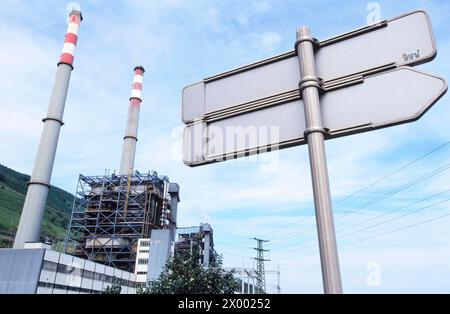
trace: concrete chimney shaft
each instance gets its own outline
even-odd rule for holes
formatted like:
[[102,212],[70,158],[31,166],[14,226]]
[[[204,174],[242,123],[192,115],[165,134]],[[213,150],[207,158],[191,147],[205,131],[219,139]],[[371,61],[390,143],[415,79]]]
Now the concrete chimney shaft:
[[40,231],[47,200],[60,131],[63,124],[63,115],[71,74],[73,69],[74,53],[78,38],[78,33],[82,17],[81,12],[74,10],[69,14],[68,28],[66,33],[64,46],[61,54],[54,85],[48,109],[47,117],[43,119],[44,125],[40,143],[37,154],[31,179],[28,184],[28,188],[17,233],[15,239],[14,248],[19,249],[23,248],[26,242],[38,242],[40,239]]
[[146,70],[141,66],[137,66],[134,70],[134,76],[128,116],[126,132],[125,134],[123,148],[119,175],[130,175],[134,169],[136,146],[138,139],[138,131],[140,107],[142,100],[143,76]]

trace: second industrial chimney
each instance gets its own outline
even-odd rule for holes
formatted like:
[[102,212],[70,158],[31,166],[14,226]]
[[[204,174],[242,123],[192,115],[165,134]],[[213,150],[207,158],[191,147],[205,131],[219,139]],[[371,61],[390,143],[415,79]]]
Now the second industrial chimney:
[[134,70],[134,77],[131,96],[127,123],[126,134],[125,134],[119,175],[129,175],[133,172],[134,168],[136,147],[139,121],[140,107],[142,100],[143,76],[146,70],[141,66],[137,66]]

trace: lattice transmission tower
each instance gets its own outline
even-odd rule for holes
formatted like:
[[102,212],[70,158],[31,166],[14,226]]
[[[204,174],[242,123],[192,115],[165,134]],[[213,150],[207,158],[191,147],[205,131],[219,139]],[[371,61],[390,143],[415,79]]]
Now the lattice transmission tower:
[[270,242],[268,240],[258,239],[259,238],[254,238],[255,241],[257,241],[257,246],[253,249],[255,249],[257,253],[257,257],[254,259],[257,261],[256,278],[256,292],[262,294],[266,293],[265,275],[265,271],[264,262],[269,261],[269,260],[264,259],[264,252],[268,252],[270,250],[265,250],[263,247],[264,243]]

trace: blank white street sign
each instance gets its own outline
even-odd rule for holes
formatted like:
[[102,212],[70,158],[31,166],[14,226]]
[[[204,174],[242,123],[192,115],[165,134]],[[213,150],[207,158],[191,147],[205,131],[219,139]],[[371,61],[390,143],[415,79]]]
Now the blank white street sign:
[[[372,130],[417,120],[447,91],[447,83],[445,79],[420,72],[409,67],[401,67],[390,71],[367,76],[357,84],[327,92],[321,98],[321,104],[323,124],[330,132],[328,139]],[[241,110],[237,111],[219,111],[196,123],[190,125],[185,129],[183,150],[185,163],[190,166],[198,166],[203,164],[232,159],[236,153],[240,155],[260,153],[266,151],[268,146],[273,150],[304,144],[305,121],[302,100],[298,99],[282,104],[265,107],[255,107],[245,113]]]
[[[416,11],[375,25],[364,27],[348,33],[320,42],[316,54],[316,64],[318,76],[322,78],[328,86],[375,71],[379,71],[407,65],[415,65],[432,60],[436,54],[436,47],[429,17],[425,11]],[[183,90],[182,111],[183,121],[187,124],[221,110],[232,108],[246,107],[262,103],[269,106],[290,101],[298,97],[298,87],[300,75],[298,58],[295,52],[290,52],[206,79],[199,83],[187,87]]]
[[324,140],[414,121],[420,118],[447,90],[447,80],[414,70],[411,66],[430,61],[436,56],[437,51],[429,17],[425,11],[416,11],[411,13],[320,42],[312,38],[309,27],[303,27],[297,30],[296,51],[284,54],[215,76],[185,88],[182,97],[182,119],[187,126],[183,136],[183,157],[185,164],[192,167],[299,145],[308,143],[324,289],[325,293],[342,293],[341,281]]

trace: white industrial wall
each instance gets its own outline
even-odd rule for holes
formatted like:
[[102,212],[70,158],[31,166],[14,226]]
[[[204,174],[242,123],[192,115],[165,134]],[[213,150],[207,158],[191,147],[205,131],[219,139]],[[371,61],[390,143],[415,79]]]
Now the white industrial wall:
[[102,275],[101,278],[95,278],[98,279],[93,281],[92,290],[101,291],[105,290],[103,288],[104,277],[103,279],[106,269],[106,266],[101,264],[96,263],[95,268],[95,273],[97,277],[100,277],[100,273]]
[[[105,271],[105,275],[110,276],[114,276],[114,268],[108,267],[106,267]],[[104,280],[106,281],[103,281],[103,286],[102,284],[103,288],[102,291],[103,291],[109,286],[111,286],[112,282],[108,281]]]
[[[129,288],[128,290],[128,294],[136,294],[137,289],[135,284],[134,286]],[[137,276],[135,274],[131,273],[130,274],[130,281],[134,283],[137,283]]]
[[[61,286],[67,286],[69,281],[69,277],[67,273],[66,272],[62,272],[58,269],[56,276],[55,283],[55,287],[53,291],[54,294],[67,294],[67,292],[65,289],[57,288],[56,285]],[[66,266],[72,263],[73,259],[73,256],[64,254],[60,254],[58,265],[59,269]]]
[[43,258],[45,252],[43,249],[33,250],[23,250],[0,249],[0,294],[32,294],[36,293],[37,285],[39,279]]
[[92,262],[93,261],[86,260],[83,270],[84,270],[83,278],[81,286],[81,288],[91,290],[93,286],[96,263]]
[[[135,271],[134,275],[136,276],[136,281],[140,283],[145,283],[147,280],[148,262],[150,254],[150,246],[151,240],[150,238],[146,238],[144,239],[139,239],[138,243],[136,259],[135,267]],[[141,260],[147,260],[147,263],[143,264],[138,262]]]
[[[56,275],[56,271],[52,270],[48,270],[43,266],[43,267],[40,274],[39,281],[40,282],[52,284],[55,282]],[[57,266],[59,261],[59,253],[54,251],[46,250],[45,249],[44,260],[44,261],[48,261],[55,264],[54,268],[55,270]],[[51,287],[38,287],[37,289],[37,293],[40,294],[53,294],[53,288]]]
[[135,294],[136,275],[134,274],[96,263],[66,254],[44,249],[30,249],[20,250],[4,249],[0,251],[0,293],[51,294],[77,294],[100,293],[108,287],[112,285],[112,277],[116,277],[123,281],[121,294]]

